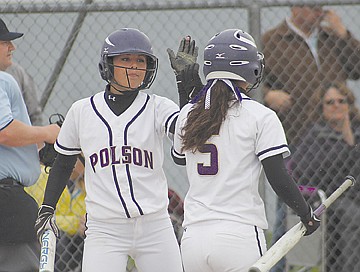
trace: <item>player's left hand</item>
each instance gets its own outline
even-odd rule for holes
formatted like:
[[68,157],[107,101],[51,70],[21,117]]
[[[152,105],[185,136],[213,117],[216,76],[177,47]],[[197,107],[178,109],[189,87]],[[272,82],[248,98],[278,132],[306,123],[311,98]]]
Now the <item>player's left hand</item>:
[[173,50],[169,48],[167,50],[168,53],[171,66],[173,68],[175,75],[177,75],[182,71],[184,70],[186,66],[192,64],[196,63],[197,58],[198,54],[198,48],[195,44],[195,40],[191,40],[191,36],[187,36],[181,40],[178,51],[176,55],[175,54]]
[[319,227],[320,225],[320,221],[313,212],[312,208],[310,206],[310,210],[308,214],[303,217],[301,217],[301,221],[304,225],[305,226],[307,231],[306,232],[303,236],[307,236],[311,234],[316,231]]
[[42,234],[48,229],[52,230],[57,238],[59,238],[60,234],[59,229],[55,223],[54,212],[55,211],[53,207],[46,205],[41,205],[38,212],[38,217],[35,223],[35,229],[38,240],[40,241],[41,239]]

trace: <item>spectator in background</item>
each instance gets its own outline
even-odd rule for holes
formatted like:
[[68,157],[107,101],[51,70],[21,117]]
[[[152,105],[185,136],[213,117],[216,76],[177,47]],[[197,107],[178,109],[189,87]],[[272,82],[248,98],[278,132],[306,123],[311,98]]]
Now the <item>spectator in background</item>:
[[266,32],[262,38],[263,52],[266,59],[265,76],[263,89],[265,104],[277,112],[283,124],[290,147],[299,142],[304,129],[303,125],[312,109],[309,98],[321,82],[333,80],[345,81],[349,79],[360,79],[360,43],[346,28],[337,14],[332,10],[325,10],[321,6],[305,4],[291,6],[291,16],[287,18],[277,27]]
[[11,66],[8,67],[5,71],[13,76],[19,85],[21,91],[29,114],[32,125],[42,125],[43,123],[42,114],[42,110],[38,98],[37,88],[33,79],[25,70],[23,67],[18,64],[13,62]]
[[[295,180],[304,185],[314,186],[321,189],[328,195],[341,185],[345,177],[350,174],[360,181],[360,115],[355,103],[354,95],[347,87],[345,83],[334,82],[330,84],[322,85],[315,94],[314,99],[316,107],[309,121],[311,125],[303,141],[298,147],[289,163]],[[360,230],[359,226],[360,218],[360,204],[359,183],[346,192],[341,200],[334,203],[327,211],[326,266],[326,272],[351,271],[360,271],[360,260],[359,256],[360,248]]]
[[[57,243],[55,267],[55,272],[72,271],[81,271],[81,265],[83,252],[83,248],[85,225],[85,215],[86,211],[85,204],[85,192],[83,176],[84,172],[84,167],[79,158],[76,163],[67,185],[60,198],[56,208],[56,222],[61,232],[60,238]],[[40,207],[43,200],[46,185],[48,177],[48,172],[46,171],[44,166],[42,166],[42,171],[39,179],[35,184],[25,189],[25,191],[33,197]]]
[[[264,104],[276,111],[284,127],[290,149],[293,151],[295,147],[301,140],[305,129],[304,125],[313,109],[313,104],[309,103],[314,90],[324,81],[336,80],[345,81],[349,79],[356,80],[360,78],[360,42],[348,31],[338,15],[332,10],[326,10],[317,5],[304,4],[291,6],[291,15],[273,29],[266,32],[262,37],[263,52],[266,60],[265,75],[263,87]],[[277,215],[273,237],[273,243],[285,232],[285,205],[278,199],[277,204]],[[284,261],[280,261],[271,271],[284,271]]]
[[56,124],[42,127],[36,126],[31,126],[30,119],[20,89],[13,76],[4,72],[12,63],[12,54],[15,49],[12,40],[22,37],[23,33],[10,32],[3,20],[0,19],[0,163],[0,271],[15,272],[32,272],[38,269],[39,257],[39,246],[33,226],[37,217],[37,205],[35,200],[24,191],[24,187],[30,186],[36,182],[40,173],[40,165],[38,151],[38,146],[42,146],[45,142],[54,143],[60,129]]

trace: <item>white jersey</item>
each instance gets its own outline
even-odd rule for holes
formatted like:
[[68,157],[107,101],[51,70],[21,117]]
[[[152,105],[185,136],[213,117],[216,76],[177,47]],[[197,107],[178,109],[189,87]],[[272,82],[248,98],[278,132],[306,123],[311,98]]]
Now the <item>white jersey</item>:
[[223,219],[257,226],[263,229],[268,227],[265,212],[264,204],[258,192],[258,187],[263,171],[261,160],[281,153],[285,157],[290,155],[284,131],[280,121],[274,111],[242,94],[243,100],[229,109],[227,116],[221,127],[219,135],[212,136],[206,143],[202,152],[193,153],[188,151],[181,153],[182,144],[179,135],[184,124],[188,113],[192,109],[192,104],[188,104],[181,110],[176,127],[174,138],[173,156],[180,158],[186,158],[186,165],[190,186],[184,201],[184,227],[201,221]]
[[168,204],[168,189],[165,175],[162,168],[164,156],[163,151],[163,136],[167,134],[170,124],[178,114],[178,106],[172,101],[166,98],[140,92],[130,107],[119,116],[115,115],[107,105],[104,96],[104,91],[91,97],[80,100],[74,103],[67,114],[54,148],[60,153],[66,155],[73,155],[83,153],[85,160],[85,171],[86,205],[89,218],[100,221],[119,218],[129,218],[151,213],[166,209]]

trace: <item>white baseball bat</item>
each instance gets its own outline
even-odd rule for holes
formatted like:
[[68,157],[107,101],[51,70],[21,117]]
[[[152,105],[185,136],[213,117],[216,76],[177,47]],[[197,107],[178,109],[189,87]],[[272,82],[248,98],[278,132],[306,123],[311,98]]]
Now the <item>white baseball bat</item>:
[[53,231],[49,229],[48,229],[42,234],[41,239],[41,252],[40,259],[39,272],[54,272],[55,257],[56,247],[56,237]]
[[[269,249],[249,270],[249,272],[267,272],[298,243],[301,238],[305,233],[306,229],[302,222],[300,222],[289,230],[272,246]],[[316,216],[320,216],[339,196],[351,186],[353,186],[356,180],[351,176],[347,176],[345,180],[342,185],[327,198],[314,212]]]

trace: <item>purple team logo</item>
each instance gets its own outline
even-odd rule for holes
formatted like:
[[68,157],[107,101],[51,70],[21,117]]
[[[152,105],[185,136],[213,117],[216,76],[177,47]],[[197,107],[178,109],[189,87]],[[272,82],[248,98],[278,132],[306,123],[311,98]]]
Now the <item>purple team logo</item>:
[[96,171],[95,168],[98,166],[102,168],[112,165],[125,164],[133,164],[137,166],[141,166],[147,168],[153,169],[153,154],[151,151],[139,149],[139,148],[128,146],[122,146],[119,148],[116,146],[112,146],[101,149],[98,153],[94,153],[89,157],[92,168],[95,174]]

